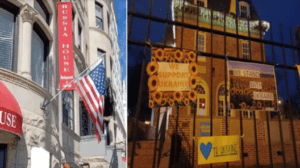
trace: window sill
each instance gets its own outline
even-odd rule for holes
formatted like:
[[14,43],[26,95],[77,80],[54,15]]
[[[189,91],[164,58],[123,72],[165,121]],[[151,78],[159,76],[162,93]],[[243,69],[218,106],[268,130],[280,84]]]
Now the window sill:
[[64,125],[66,124],[62,123],[61,122],[62,126],[62,130],[66,132],[71,136],[77,141],[80,142],[81,139],[82,138],[78,135],[72,130],[68,127]]

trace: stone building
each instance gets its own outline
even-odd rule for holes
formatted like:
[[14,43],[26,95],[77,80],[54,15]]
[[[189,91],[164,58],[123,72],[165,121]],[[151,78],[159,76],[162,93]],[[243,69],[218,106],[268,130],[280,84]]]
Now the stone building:
[[[58,60],[57,4],[61,0],[9,0],[0,2],[0,71],[1,91],[0,106],[9,110],[15,110],[16,115],[21,114],[23,124],[20,135],[7,130],[0,126],[0,167],[30,167],[43,159],[44,164],[53,167],[60,167],[66,162],[72,167],[80,167],[80,163],[88,164],[92,167],[107,167],[111,164],[122,168],[122,158],[125,154],[126,131],[124,115],[123,98],[123,88],[120,78],[120,72],[118,38],[116,15],[113,0],[74,0],[72,5],[74,69],[76,78],[83,71],[92,64],[104,53],[107,83],[106,96],[109,101],[105,101],[105,127],[101,142],[97,142],[92,123],[77,91],[64,91],[44,108],[40,107],[59,92]],[[16,103],[12,108],[8,108],[3,103],[8,97]],[[116,144],[116,130],[120,130],[118,134],[120,144]]]

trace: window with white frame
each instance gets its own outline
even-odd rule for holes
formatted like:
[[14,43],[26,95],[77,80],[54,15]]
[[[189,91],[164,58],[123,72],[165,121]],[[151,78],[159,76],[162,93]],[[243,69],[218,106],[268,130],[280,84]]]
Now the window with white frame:
[[245,17],[246,19],[247,15],[247,7],[242,5],[241,6],[241,17]]
[[205,7],[204,6],[204,2],[201,0],[197,0],[197,6]]
[[103,6],[97,3],[95,4],[96,8],[95,6],[96,10],[96,27],[97,27],[103,30]]
[[198,33],[198,37],[197,41],[198,39],[198,43],[197,50],[200,52],[205,52],[206,48],[205,47],[205,34],[201,32]]
[[194,0],[194,4],[201,7],[207,7],[207,0]]
[[250,47],[248,42],[243,42],[242,45],[243,59],[250,59]]
[[253,118],[254,116],[254,111],[252,110],[242,110],[243,119],[244,118]]
[[63,118],[63,123],[72,130],[74,130],[74,98],[73,91],[63,91],[62,94],[62,102]]
[[[225,116],[226,111],[225,96],[225,86],[223,85],[219,88],[218,93],[218,116]],[[231,115],[231,112],[229,109],[227,114],[230,118]],[[229,98],[227,94],[227,101],[229,101]]]

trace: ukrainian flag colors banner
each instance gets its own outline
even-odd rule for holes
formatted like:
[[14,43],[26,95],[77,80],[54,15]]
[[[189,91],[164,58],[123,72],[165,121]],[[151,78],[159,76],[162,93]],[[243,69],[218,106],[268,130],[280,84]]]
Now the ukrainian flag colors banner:
[[213,136],[211,137],[200,137],[198,140],[198,163],[199,165],[206,164],[224,162],[240,161],[240,136]]

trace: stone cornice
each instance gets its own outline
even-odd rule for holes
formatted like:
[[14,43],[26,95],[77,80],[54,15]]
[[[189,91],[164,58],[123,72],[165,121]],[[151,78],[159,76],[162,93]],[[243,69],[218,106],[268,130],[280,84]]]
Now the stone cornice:
[[90,27],[90,30],[93,30],[98,32],[102,34],[108,38],[110,42],[111,46],[113,46],[112,40],[111,39],[108,35],[107,33],[106,33],[102,30],[98,28],[94,27]]
[[23,22],[30,22],[32,24],[36,21],[38,12],[29,5],[27,3],[23,6],[22,6],[20,14],[23,20]]
[[[97,139],[96,135],[89,135],[85,136],[81,136],[81,142],[82,142],[85,141],[83,142],[90,141],[97,140]],[[105,139],[106,141],[106,135],[102,135],[101,138],[103,141]]]
[[80,142],[81,137],[78,135],[72,130],[66,126],[65,127],[64,123],[60,123],[62,124],[62,127],[63,131],[67,132],[69,135],[73,137],[76,141]]
[[[34,92],[42,97],[46,98],[49,100],[53,97],[49,92],[42,87],[36,83],[28,79],[23,77],[16,73],[5,69],[4,68],[0,68],[0,80],[1,80],[17,85],[33,92]],[[53,100],[51,104],[52,104],[56,107],[54,108],[58,108],[58,104],[56,100]]]

